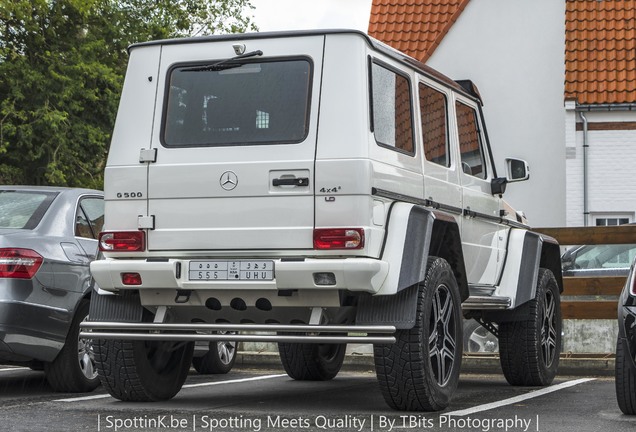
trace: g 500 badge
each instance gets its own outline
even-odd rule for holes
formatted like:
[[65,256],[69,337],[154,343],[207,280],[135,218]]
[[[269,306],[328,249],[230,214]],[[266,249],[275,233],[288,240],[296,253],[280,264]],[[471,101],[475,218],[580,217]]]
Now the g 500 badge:
[[142,192],[117,192],[116,197],[121,199],[125,199],[142,198],[143,196]]

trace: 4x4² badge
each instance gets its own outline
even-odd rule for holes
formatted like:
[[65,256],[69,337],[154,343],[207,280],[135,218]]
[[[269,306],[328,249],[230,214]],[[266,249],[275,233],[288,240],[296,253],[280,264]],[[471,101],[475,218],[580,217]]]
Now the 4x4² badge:
[[234,172],[230,171],[225,171],[221,176],[220,180],[220,184],[221,186],[224,190],[229,191],[233,190],[238,184],[238,178],[236,174]]

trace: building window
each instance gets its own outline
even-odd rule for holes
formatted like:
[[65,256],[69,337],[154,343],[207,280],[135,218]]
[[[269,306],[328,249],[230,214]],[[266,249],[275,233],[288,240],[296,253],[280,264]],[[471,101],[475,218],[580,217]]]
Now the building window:
[[630,223],[630,217],[595,217],[595,226],[616,226]]

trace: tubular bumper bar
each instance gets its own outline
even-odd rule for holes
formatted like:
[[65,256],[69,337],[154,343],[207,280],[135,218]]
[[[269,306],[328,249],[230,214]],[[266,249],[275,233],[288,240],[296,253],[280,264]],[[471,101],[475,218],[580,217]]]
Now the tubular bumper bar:
[[[396,342],[394,335],[396,328],[392,326],[354,326],[320,325],[279,325],[237,324],[203,324],[199,323],[183,324],[104,322],[89,322],[80,323],[80,337],[91,339],[157,340],[172,341],[216,341],[261,342],[314,343],[358,343],[391,344]],[[273,334],[219,334],[215,332],[273,332]]]

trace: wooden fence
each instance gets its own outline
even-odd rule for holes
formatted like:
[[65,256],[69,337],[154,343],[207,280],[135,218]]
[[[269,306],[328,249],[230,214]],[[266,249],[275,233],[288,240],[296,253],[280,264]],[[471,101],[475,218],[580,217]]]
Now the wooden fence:
[[[561,305],[563,319],[617,319],[617,300],[625,282],[626,277],[606,276],[604,277],[564,277],[564,285],[563,300]],[[624,225],[620,226],[598,227],[539,228],[534,230],[555,238],[562,246],[573,245],[600,244],[636,244],[636,225]],[[599,297],[591,300],[590,297]]]

